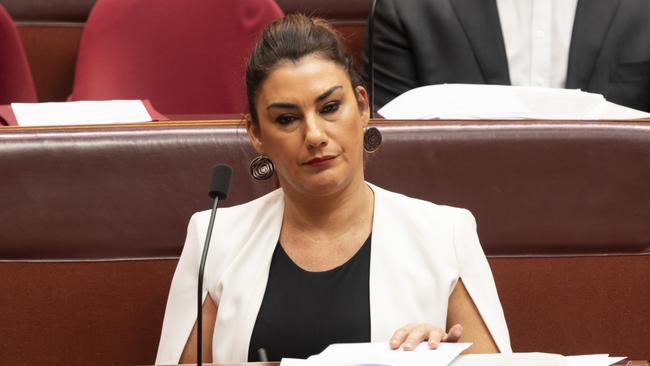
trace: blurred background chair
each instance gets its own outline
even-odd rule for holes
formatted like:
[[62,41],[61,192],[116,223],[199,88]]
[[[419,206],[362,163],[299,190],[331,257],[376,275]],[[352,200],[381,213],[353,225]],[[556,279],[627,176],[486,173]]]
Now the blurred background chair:
[[244,80],[246,60],[257,37],[266,25],[284,14],[273,0],[99,0],[91,12],[81,40],[71,100],[138,99],[149,99],[157,110],[166,114],[218,114],[241,113],[246,111]]
[[2,5],[0,6],[0,104],[8,104],[14,102],[36,102],[37,98],[31,72],[25,54],[18,32],[13,21],[10,16]]

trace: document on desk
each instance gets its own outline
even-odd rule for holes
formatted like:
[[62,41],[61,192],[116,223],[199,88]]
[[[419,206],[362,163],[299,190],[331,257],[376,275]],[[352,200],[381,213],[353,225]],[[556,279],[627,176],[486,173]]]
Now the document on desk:
[[523,365],[530,366],[610,366],[626,358],[624,357],[611,357],[607,354],[597,354],[574,356],[565,356],[558,354],[534,352],[528,353],[511,353],[459,355],[472,344],[470,343],[443,343],[435,350],[430,350],[426,343],[422,343],[413,351],[391,350],[386,342],[378,343],[364,343],[334,344],[325,349],[322,353],[312,356],[307,359],[282,359],[280,366],[439,366],[519,366]]
[[612,357],[607,354],[593,354],[591,355],[565,356],[566,361],[565,366],[607,366],[612,365],[627,358],[625,357]]
[[65,102],[31,103],[12,103],[11,107],[19,126],[33,126],[97,124],[127,123],[152,121],[152,117],[141,100],[110,100],[108,101],[87,101]]
[[467,84],[438,84],[415,88],[400,95],[378,110],[378,114],[387,119],[537,119],[560,120],[608,120],[649,119],[650,114],[645,112],[608,102],[602,95],[573,89]]
[[529,353],[515,353],[493,354],[482,354],[460,355],[449,366],[518,366],[522,365],[531,366],[607,366],[612,365],[626,358],[624,357],[610,357],[606,354],[601,354],[574,356],[565,356],[558,354],[533,352]]
[[387,342],[378,342],[374,343],[362,343],[332,344],[321,353],[310,357],[306,360],[292,359],[282,359],[280,366],[287,366],[409,366],[447,366],[462,352],[469,347],[472,343],[441,343],[436,350],[431,350],[426,343],[422,343],[412,351],[391,350]]

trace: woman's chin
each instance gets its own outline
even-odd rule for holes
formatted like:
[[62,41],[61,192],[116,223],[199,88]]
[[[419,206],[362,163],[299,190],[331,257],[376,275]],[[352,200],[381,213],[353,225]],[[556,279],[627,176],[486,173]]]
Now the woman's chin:
[[332,196],[343,191],[349,186],[351,179],[345,179],[328,175],[316,175],[304,180],[298,184],[292,185],[297,191],[303,194],[315,197],[323,197]]

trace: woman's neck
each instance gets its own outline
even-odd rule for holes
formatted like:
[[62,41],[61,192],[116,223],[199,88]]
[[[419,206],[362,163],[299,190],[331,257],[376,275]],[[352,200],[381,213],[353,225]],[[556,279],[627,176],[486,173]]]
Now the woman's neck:
[[363,179],[356,179],[345,188],[331,195],[321,196],[299,194],[285,189],[285,200],[284,225],[315,233],[319,233],[335,235],[343,233],[352,226],[362,225],[367,226],[371,225],[374,205],[374,194],[370,188]]

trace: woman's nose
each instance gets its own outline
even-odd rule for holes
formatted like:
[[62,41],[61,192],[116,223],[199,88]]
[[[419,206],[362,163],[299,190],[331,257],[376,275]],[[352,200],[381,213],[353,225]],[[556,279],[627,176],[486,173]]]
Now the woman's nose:
[[310,148],[315,148],[319,147],[326,146],[328,142],[328,137],[325,128],[325,123],[322,119],[317,116],[311,116],[306,118],[305,129],[306,127],[305,136],[305,141],[309,149]]

